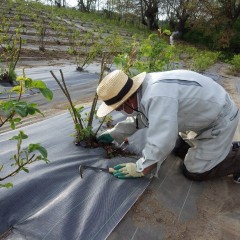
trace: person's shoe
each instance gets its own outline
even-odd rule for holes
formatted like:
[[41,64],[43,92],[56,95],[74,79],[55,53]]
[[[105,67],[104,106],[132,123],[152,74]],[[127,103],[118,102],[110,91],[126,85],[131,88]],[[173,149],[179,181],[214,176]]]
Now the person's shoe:
[[233,177],[233,181],[236,183],[240,184],[240,173],[236,173],[238,174],[234,174]]
[[235,141],[233,142],[232,143],[232,150],[235,151],[239,149],[240,147],[240,141]]

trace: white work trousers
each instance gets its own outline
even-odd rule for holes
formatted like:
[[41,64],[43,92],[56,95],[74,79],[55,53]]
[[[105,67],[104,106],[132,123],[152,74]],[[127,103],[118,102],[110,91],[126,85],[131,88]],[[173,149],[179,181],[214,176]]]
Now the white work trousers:
[[232,141],[237,127],[239,119],[239,115],[237,107],[234,105],[228,115],[220,119],[216,123],[216,125],[193,138],[188,138],[188,139],[193,147],[190,148],[184,160],[184,164],[189,172],[198,173],[202,173],[207,171],[213,168],[219,163],[225,159],[231,149],[232,145]]

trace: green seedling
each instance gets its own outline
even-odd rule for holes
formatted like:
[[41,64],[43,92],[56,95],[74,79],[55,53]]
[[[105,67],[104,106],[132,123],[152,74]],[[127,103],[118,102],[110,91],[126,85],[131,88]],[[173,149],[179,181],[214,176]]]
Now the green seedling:
[[[74,123],[75,131],[75,144],[80,146],[81,142],[93,142],[96,136],[97,132],[94,133],[92,129],[92,125],[93,121],[96,111],[96,106],[98,98],[97,94],[95,93],[90,112],[88,113],[83,113],[84,111],[84,107],[82,106],[78,107],[74,105],[67,87],[65,81],[63,73],[61,69],[60,68],[61,80],[59,80],[53,72],[54,71],[50,71],[51,74],[55,80],[66,97],[69,103],[68,109],[72,117]],[[101,68],[101,72],[99,80],[99,84],[102,80],[103,76],[106,64],[105,65],[104,58],[102,58]],[[104,118],[100,125],[101,126],[104,122],[105,118]]]
[[[28,138],[28,136],[23,131],[19,131],[18,135],[12,137],[10,140],[14,140],[17,141],[17,150],[15,154],[11,157],[10,161],[13,161],[10,166],[15,168],[12,172],[8,173],[4,176],[0,176],[0,181],[2,181],[6,179],[15,175],[21,171],[26,171],[24,172],[29,173],[28,165],[38,161],[44,161],[45,163],[49,163],[49,161],[47,158],[47,151],[44,147],[37,143],[33,144],[33,143],[29,144],[26,148],[22,148],[23,139],[24,140]],[[9,188],[14,187],[12,183],[9,182],[7,183],[0,184],[0,188],[2,187]],[[4,164],[0,165],[0,173],[4,168]]]
[[[38,110],[38,105],[35,103],[29,103],[21,100],[22,94],[29,90],[34,89],[38,89],[47,100],[51,101],[53,97],[53,94],[51,90],[47,88],[46,84],[43,81],[39,80],[32,80],[31,78],[27,78],[24,73],[24,76],[18,77],[17,77],[16,81],[19,85],[13,87],[9,92],[9,98],[6,100],[2,100],[0,103],[0,109],[2,113],[0,117],[0,127],[2,127],[6,122],[10,123],[10,127],[15,130],[15,123],[20,123],[22,118],[24,118],[28,116],[29,115],[34,115],[35,113],[39,113],[43,115],[39,109]],[[15,99],[12,99],[11,94],[15,93],[19,96]]]
[[[9,96],[8,99],[0,101],[0,113],[1,111],[0,120],[0,129],[4,124],[9,124],[12,129],[15,129],[16,125],[20,123],[22,119],[30,115],[33,115],[37,113],[41,114],[43,116],[36,103],[32,103],[26,102],[21,100],[22,94],[29,90],[34,89],[38,89],[47,100],[52,100],[53,94],[51,90],[47,88],[46,84],[40,80],[34,80],[26,77],[23,70],[23,76],[17,77],[16,81],[18,85],[13,87],[9,92]],[[13,140],[17,140],[17,152],[10,160],[16,161],[10,165],[17,168],[5,176],[4,177],[0,177],[0,181],[2,181],[9,177],[16,175],[18,172],[23,171],[27,172],[29,171],[26,165],[30,164],[37,161],[42,160],[48,162],[46,149],[39,144],[34,144],[30,143],[26,148],[22,149],[21,147],[22,141],[28,137],[23,131],[20,131],[18,135],[10,139]],[[0,184],[0,187],[4,187],[8,188],[14,185],[11,183]],[[0,173],[4,168],[4,164],[0,164]],[[17,97],[12,98],[11,94],[13,93],[17,94]],[[38,151],[41,155],[36,155],[34,151]]]

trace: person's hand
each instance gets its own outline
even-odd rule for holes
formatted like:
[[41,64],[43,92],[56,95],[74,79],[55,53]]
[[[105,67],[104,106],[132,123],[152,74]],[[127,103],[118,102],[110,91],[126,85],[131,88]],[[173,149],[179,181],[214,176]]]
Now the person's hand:
[[110,134],[106,132],[106,133],[101,134],[98,138],[97,136],[97,141],[101,143],[110,143],[114,141],[114,140]]
[[121,179],[130,178],[137,178],[142,177],[145,175],[141,172],[137,172],[136,169],[136,164],[134,163],[123,163],[125,164],[121,164],[114,166],[114,170],[115,170],[113,173],[114,176]]

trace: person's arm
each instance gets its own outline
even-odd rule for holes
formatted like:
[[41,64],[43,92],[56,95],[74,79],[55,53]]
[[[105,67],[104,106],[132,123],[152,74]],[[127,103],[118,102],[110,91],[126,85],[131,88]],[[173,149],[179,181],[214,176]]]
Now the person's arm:
[[137,131],[136,124],[136,119],[133,117],[129,117],[125,120],[120,122],[115,125],[112,129],[108,130],[107,131],[117,143],[121,144],[126,138],[130,136]]
[[149,123],[149,127],[147,130],[147,137],[146,144],[143,150],[143,156],[135,163],[125,163],[114,166],[115,170],[113,174],[115,177],[124,179],[127,178],[136,178],[143,177],[155,171],[155,173],[158,171],[160,166],[165,159],[174,147],[178,134],[178,125],[177,118],[178,106],[178,102],[173,99],[166,97],[156,97],[153,99],[149,100],[149,109],[148,113]]

